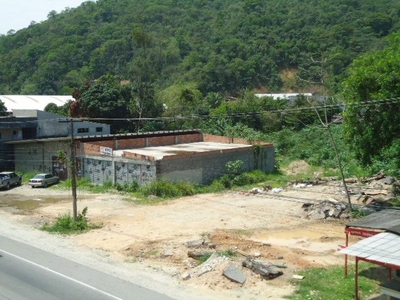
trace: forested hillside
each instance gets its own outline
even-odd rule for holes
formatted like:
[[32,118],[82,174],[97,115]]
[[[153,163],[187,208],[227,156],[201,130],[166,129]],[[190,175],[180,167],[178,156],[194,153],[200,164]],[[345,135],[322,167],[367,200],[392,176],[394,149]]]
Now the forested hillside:
[[236,0],[99,0],[95,2],[85,2],[78,8],[49,13],[47,21],[37,24],[32,23],[29,28],[0,37],[0,94],[72,94],[73,89],[109,73],[120,79],[135,82],[140,86],[149,86],[157,92],[166,91],[172,86],[180,84],[190,84],[196,87],[204,97],[213,92],[228,95],[235,95],[243,89],[257,89],[270,92],[289,91],[310,91],[309,82],[321,80],[313,62],[323,60],[325,73],[329,75],[324,79],[331,93],[336,92],[349,64],[362,53],[382,47],[384,37],[393,32],[400,30],[400,1],[392,0]]

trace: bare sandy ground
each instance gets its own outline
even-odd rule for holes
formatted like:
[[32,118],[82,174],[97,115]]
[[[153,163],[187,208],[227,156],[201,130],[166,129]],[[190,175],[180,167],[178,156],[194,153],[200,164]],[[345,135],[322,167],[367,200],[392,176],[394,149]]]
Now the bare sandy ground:
[[[78,193],[78,211],[87,206],[89,222],[102,224],[102,228],[71,236],[54,236],[39,230],[43,222],[53,222],[58,215],[72,212],[71,192],[54,188],[42,189],[32,189],[27,185],[0,192],[1,218],[0,233],[33,244],[82,263],[150,288],[154,288],[176,299],[280,299],[294,291],[292,275],[304,268],[342,264],[345,258],[337,253],[339,246],[345,244],[344,221],[334,220],[306,220],[301,205],[309,199],[320,201],[333,198],[342,201],[343,194],[339,186],[318,186],[297,190],[286,188],[278,195],[273,193],[253,194],[247,191],[200,195],[167,201],[159,205],[149,206],[138,205],[126,195]],[[199,262],[189,257],[186,242],[203,239],[217,246],[216,251],[235,251],[252,255],[263,261],[284,263],[283,276],[270,280],[264,280],[260,276],[241,266],[244,256],[238,253],[210,271],[198,277],[184,279],[186,273],[190,273]],[[235,264],[248,277],[244,284],[234,283],[221,274],[229,262]],[[203,251],[214,251],[207,247]]]

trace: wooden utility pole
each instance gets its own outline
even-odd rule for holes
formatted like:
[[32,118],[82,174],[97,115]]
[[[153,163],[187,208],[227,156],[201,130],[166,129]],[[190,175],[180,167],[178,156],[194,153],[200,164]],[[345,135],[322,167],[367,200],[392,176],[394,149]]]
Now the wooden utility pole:
[[82,122],[79,120],[74,120],[72,117],[71,119],[59,120],[60,123],[69,123],[70,121],[71,130],[70,151],[70,168],[71,184],[73,200],[73,216],[74,220],[76,220],[78,215],[77,210],[77,196],[76,169],[76,156],[75,149],[76,151],[74,136],[74,122]]
[[[325,122],[322,118],[316,107],[309,101],[308,101],[314,110],[319,120],[324,128],[327,129],[332,146],[334,150],[338,165],[342,179],[342,183],[345,190],[346,195],[348,203],[350,210],[353,210],[350,195],[344,175],[343,169],[340,156],[337,147],[336,142],[332,133],[329,122],[327,112],[326,101],[327,97],[325,91],[325,84],[324,79],[325,65],[326,59],[322,59],[322,60],[318,62],[313,60],[314,63],[320,63],[321,70],[319,74],[320,78],[319,84],[321,84],[323,92],[324,102],[324,108]],[[313,83],[318,83],[317,81]]]
[[75,148],[74,133],[74,121],[71,117],[71,150],[70,148],[71,156],[71,184],[73,200],[73,217],[75,221],[77,218],[77,195],[76,188],[77,190],[76,177],[76,166],[75,168],[76,160],[76,156],[75,152],[76,146]]

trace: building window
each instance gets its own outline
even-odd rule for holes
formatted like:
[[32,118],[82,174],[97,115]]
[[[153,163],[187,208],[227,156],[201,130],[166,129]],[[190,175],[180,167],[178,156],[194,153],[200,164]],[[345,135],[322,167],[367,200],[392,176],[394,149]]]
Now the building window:
[[78,133],[85,133],[89,132],[89,128],[78,128],[77,132],[78,130]]
[[103,127],[96,127],[96,132],[102,132],[103,131]]

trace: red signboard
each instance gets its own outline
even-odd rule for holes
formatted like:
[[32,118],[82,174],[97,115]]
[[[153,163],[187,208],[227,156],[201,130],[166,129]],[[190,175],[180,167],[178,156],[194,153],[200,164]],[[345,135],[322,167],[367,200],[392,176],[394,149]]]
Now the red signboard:
[[364,237],[370,237],[382,232],[383,231],[370,230],[359,228],[354,228],[348,227],[345,229],[345,233],[347,234]]

